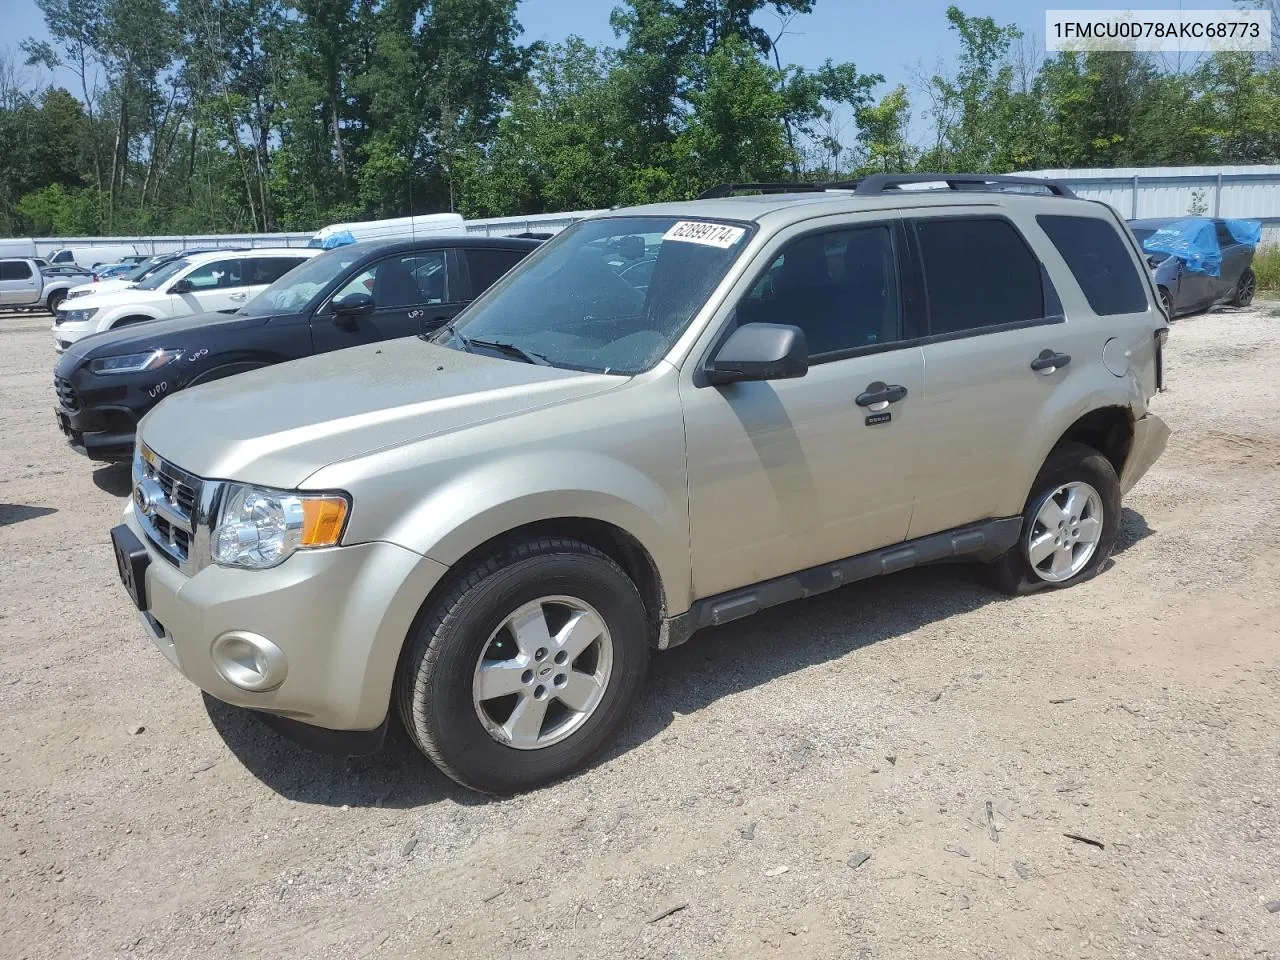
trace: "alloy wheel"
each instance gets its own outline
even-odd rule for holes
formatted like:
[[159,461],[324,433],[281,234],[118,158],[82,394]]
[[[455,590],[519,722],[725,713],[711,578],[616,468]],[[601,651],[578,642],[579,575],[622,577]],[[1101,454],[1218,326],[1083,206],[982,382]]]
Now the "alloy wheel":
[[504,619],[485,645],[474,672],[472,698],[478,716],[487,733],[501,744],[517,749],[536,750],[556,744],[574,733],[590,718],[601,703],[612,672],[614,653],[610,632],[598,612],[583,600],[565,596],[547,596],[522,605]]
[[1066,582],[1083,571],[1095,554],[1103,531],[1103,503],[1100,494],[1090,485],[1082,481],[1072,481],[1048,493],[1037,509],[1025,539],[1026,552],[1032,569],[1039,579],[1052,583]]

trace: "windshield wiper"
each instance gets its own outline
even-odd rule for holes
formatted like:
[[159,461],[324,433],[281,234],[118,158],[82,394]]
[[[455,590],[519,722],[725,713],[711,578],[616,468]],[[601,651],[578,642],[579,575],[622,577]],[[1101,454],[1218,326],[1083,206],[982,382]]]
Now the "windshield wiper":
[[454,336],[458,337],[472,353],[471,347],[479,347],[495,350],[530,364],[552,366],[551,361],[539,353],[528,351],[512,343],[472,338],[468,338],[457,331],[453,331]]

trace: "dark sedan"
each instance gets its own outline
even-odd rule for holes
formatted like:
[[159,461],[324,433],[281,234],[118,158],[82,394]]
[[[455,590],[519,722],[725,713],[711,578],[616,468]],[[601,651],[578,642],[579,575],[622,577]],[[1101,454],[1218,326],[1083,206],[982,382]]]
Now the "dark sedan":
[[[1256,290],[1256,278],[1251,267],[1255,247],[1235,240],[1224,219],[1204,218],[1212,223],[1222,257],[1220,273],[1216,276],[1190,270],[1178,256],[1159,252],[1143,251],[1150,265],[1163,303],[1170,317],[1201,311],[1223,302],[1242,307],[1251,304]],[[1193,218],[1172,218],[1129,220],[1128,224],[1140,245],[1162,228]]]
[[85,337],[65,352],[55,368],[56,418],[72,447],[96,461],[124,461],[131,457],[136,427],[141,417],[166,396],[187,387],[269,365],[355,345],[410,336],[439,328],[537,246],[539,241],[510,238],[441,236],[411,241],[373,241],[337,248],[304,262],[233,314],[206,314],[148,323]]

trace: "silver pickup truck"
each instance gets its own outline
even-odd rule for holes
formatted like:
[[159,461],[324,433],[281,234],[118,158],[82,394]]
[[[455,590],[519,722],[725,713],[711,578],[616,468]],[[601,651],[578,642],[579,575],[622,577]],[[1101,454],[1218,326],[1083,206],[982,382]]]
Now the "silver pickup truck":
[[44,261],[38,258],[0,258],[0,308],[46,309],[53,313],[64,299],[71,288],[92,282],[90,273],[61,267],[51,267]]

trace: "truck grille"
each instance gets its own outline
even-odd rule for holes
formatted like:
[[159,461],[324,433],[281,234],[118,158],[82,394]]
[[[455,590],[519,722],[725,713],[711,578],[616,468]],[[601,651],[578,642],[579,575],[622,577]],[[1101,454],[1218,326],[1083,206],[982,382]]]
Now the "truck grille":
[[141,446],[134,459],[133,478],[133,501],[134,511],[146,535],[165,558],[185,572],[193,573],[203,565],[199,543],[207,549],[207,529],[202,525],[209,514],[209,505],[201,500],[204,493],[212,493],[217,484],[209,486],[207,491],[203,480],[173,465]]
[[71,383],[63,378],[55,376],[54,381],[55,391],[62,407],[68,411],[73,412],[79,410],[79,403],[78,396],[74,387]]

